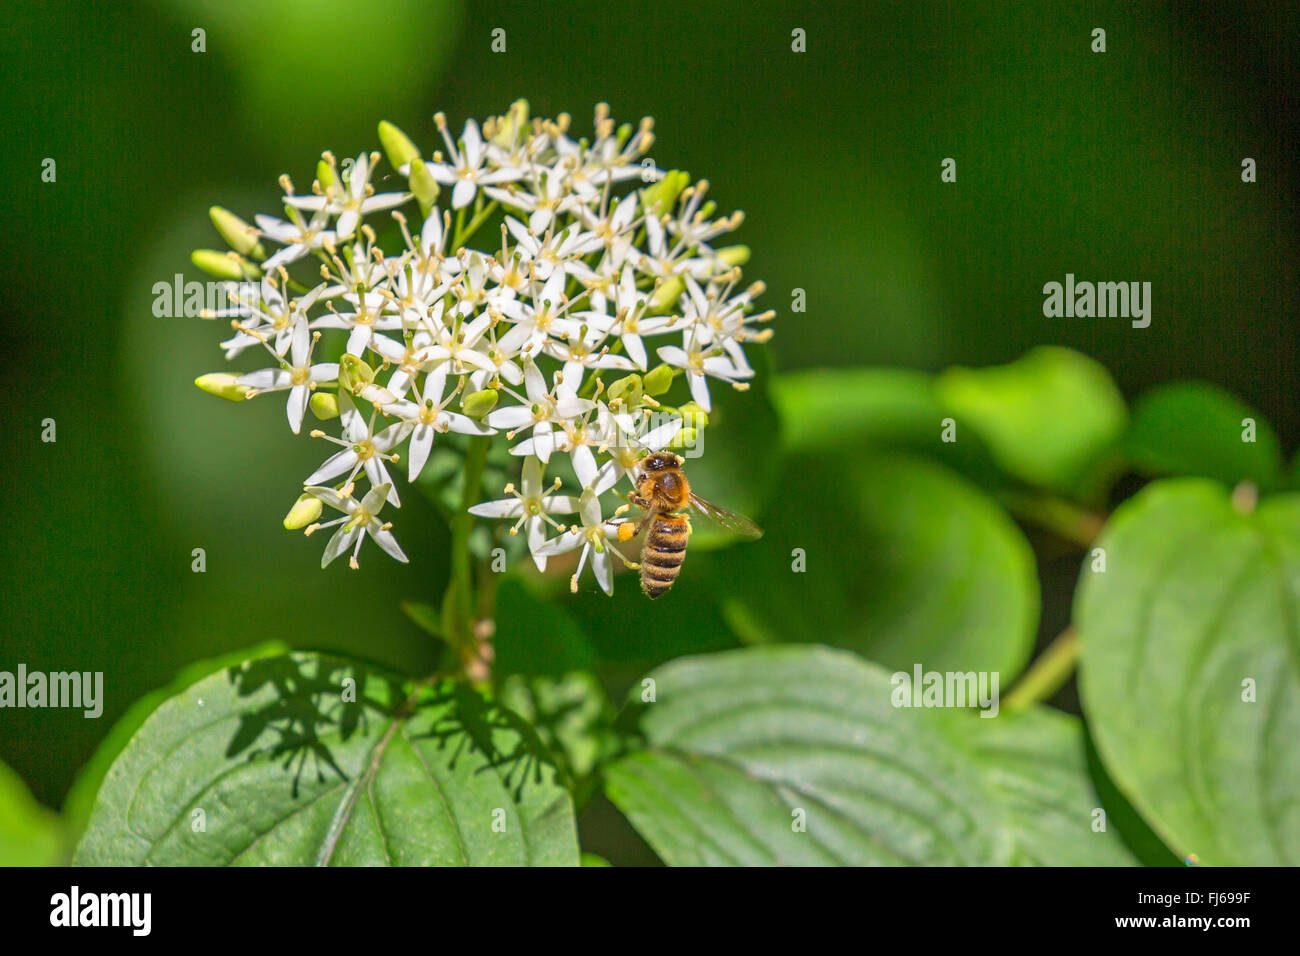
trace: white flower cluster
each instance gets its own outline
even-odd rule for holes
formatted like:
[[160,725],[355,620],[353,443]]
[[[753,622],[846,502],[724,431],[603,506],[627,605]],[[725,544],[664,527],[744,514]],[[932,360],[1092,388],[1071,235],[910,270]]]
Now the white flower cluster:
[[[305,492],[284,523],[308,531],[334,526],[322,565],[350,550],[352,567],[367,535],[398,561],[406,558],[379,512],[402,503],[389,468],[401,468],[412,483],[420,476],[439,433],[503,436],[523,460],[521,489],[470,509],[476,515],[514,520],[513,533],[524,527],[532,558],[543,570],[548,557],[580,547],[605,592],[612,591],[611,546],[617,524],[605,516],[601,501],[646,453],[683,440],[683,412],[658,403],[676,376],[685,376],[693,402],[708,412],[711,379],[742,389],[754,373],[742,346],[771,336],[751,303],[763,286],[739,287],[744,247],[717,248],[715,240],[740,224],[741,214],[715,218],[702,180],[691,185],[685,173],[659,171],[644,155],[653,140],[651,120],[619,128],[599,105],[591,139],[572,138],[568,118],[530,119],[522,101],[480,126],[471,119],[454,139],[441,113],[435,118],[447,149],[426,160],[399,130],[381,123],[381,141],[407,189],[375,192],[377,152],[341,164],[325,153],[310,195],[299,195],[282,176],[286,220],[258,214],[255,229],[220,208],[213,219],[233,249],[218,265],[249,281],[230,282],[230,307],[206,315],[230,319],[235,333],[222,344],[229,359],[251,349],[269,357],[268,367],[240,375],[204,375],[199,386],[234,400],[283,392],[289,427],[299,433],[308,407],[323,421],[339,421],[340,434],[310,433],[337,447],[304,482]],[[567,455],[582,490],[563,495],[558,477],[548,488],[543,472],[554,455]],[[465,243],[495,217],[500,246],[478,251]],[[417,230],[399,206],[417,206],[423,220]],[[316,524],[323,505],[342,513],[334,520]],[[571,528],[552,516],[578,515]],[[394,237],[382,250],[376,229]],[[451,209],[438,209],[440,191]]]

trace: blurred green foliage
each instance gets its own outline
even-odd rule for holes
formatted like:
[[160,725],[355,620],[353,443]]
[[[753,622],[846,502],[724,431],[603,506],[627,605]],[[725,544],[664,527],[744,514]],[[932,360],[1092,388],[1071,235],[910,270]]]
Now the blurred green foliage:
[[[197,662],[270,641],[349,654],[415,676],[438,662],[439,643],[402,613],[400,601],[437,599],[447,578],[446,531],[433,504],[403,509],[411,563],[317,573],[315,551],[279,525],[315,452],[309,439],[287,444],[276,406],[225,407],[192,387],[194,376],[221,366],[213,323],[152,315],[152,284],[189,272],[188,250],[214,242],[205,210],[216,201],[243,215],[274,205],[280,172],[306,181],[322,148],[347,156],[372,147],[380,117],[432,144],[432,111],[481,116],[526,95],[538,113],[572,112],[581,126],[600,99],[620,118],[657,117],[656,162],[710,178],[717,201],[748,213],[740,238],[755,251],[746,275],[766,279],[777,316],[768,389],[730,396],[711,422],[699,490],[760,519],[769,534],[759,545],[695,551],[671,601],[650,607],[625,577],[614,596],[566,593],[562,577],[503,583],[498,656],[515,700],[579,774],[608,749],[608,710],[651,669],[679,656],[796,639],[839,644],[889,667],[928,648],[962,666],[1018,670],[1068,615],[1075,575],[1038,593],[1048,559],[1037,530],[1018,528],[987,498],[1040,483],[1083,505],[1112,506],[1132,488],[1115,476],[1111,441],[1135,473],[1254,480],[1266,491],[1297,480],[1280,463],[1296,445],[1297,181],[1294,44],[1300,13],[1248,3],[1195,12],[1111,2],[1082,13],[1074,5],[776,4],[754,19],[739,2],[640,9],[635,30],[594,0],[558,17],[529,3],[393,3],[364,15],[336,2],[239,4],[138,1],[105,10],[58,2],[10,10],[4,40],[8,228],[0,231],[10,399],[0,412],[11,452],[0,480],[21,541],[6,551],[8,596],[0,610],[0,668],[105,670],[107,701],[101,722],[65,710],[0,712],[0,759],[18,771],[0,782],[0,798],[33,847],[0,833],[6,859],[38,860],[67,851],[55,820],[26,797],[85,819],[87,784],[68,790],[116,719],[131,728],[148,708],[132,706]],[[1041,287],[1064,276],[1153,282],[1153,325],[1134,331],[1122,320],[1044,318]],[[1107,808],[1132,800],[1178,850],[1203,845],[1193,820],[1122,773]],[[582,817],[582,845],[615,862],[646,858],[643,844],[596,795]],[[1085,371],[1056,391],[1004,372],[1047,355]],[[571,678],[594,662],[606,699],[571,710]],[[782,582],[795,546],[808,550],[809,572],[797,591]],[[956,562],[925,583],[916,559],[928,553]],[[1259,442],[1233,441],[1249,409],[1259,409]],[[937,420],[956,420],[959,442],[938,444]],[[1106,26],[1109,52],[1089,53],[1088,32]],[[789,53],[792,27],[808,30],[808,54]],[[1242,157],[1258,160],[1259,183],[1240,183]],[[957,183],[939,183],[939,161],[957,158]],[[508,54],[490,53],[490,30],[507,29]],[[1125,432],[1118,394],[1140,397]],[[58,182],[40,182],[42,158],[58,160]],[[57,444],[39,442],[44,418],[58,422]],[[206,549],[207,573],[190,572],[193,547]],[[995,785],[982,782],[979,798],[1002,807]],[[794,289],[807,293],[807,312],[790,312]],[[206,53],[191,50],[196,27],[206,29]],[[1101,732],[1103,758],[1124,746]]]

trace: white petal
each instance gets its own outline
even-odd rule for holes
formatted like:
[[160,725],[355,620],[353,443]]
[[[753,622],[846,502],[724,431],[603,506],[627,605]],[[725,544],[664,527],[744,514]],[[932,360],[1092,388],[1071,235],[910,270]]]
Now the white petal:
[[410,482],[415,482],[426,463],[433,446],[435,434],[435,429],[430,425],[421,424],[416,427],[412,434],[409,449],[408,474]]
[[308,402],[309,388],[305,385],[298,385],[290,389],[286,408],[288,420],[293,434],[299,434]]
[[535,554],[546,556],[553,556],[571,551],[581,545],[585,540],[581,530],[574,529],[567,531],[556,537],[547,540],[534,550]]
[[598,470],[593,452],[587,445],[580,445],[571,452],[571,459],[578,481],[584,488],[594,483],[597,476]]
[[308,485],[317,484],[329,480],[350,471],[357,463],[358,457],[355,451],[349,448],[341,451],[330,457],[314,472],[303,483]]
[[703,374],[691,372],[688,376],[690,390],[693,400],[706,412],[711,411],[711,402],[707,379]]
[[375,528],[369,532],[379,546],[392,557],[403,563],[408,563],[408,559],[398,544],[391,531]]
[[322,568],[328,566],[332,561],[351,548],[361,532],[360,528],[349,529],[346,523],[339,527],[328,543],[322,559]]
[[610,549],[606,547],[603,551],[595,551],[592,559],[594,572],[598,583],[605,593],[612,596],[613,590],[613,577],[612,558]]
[[452,202],[453,209],[460,209],[468,205],[473,199],[476,192],[476,186],[474,182],[464,179],[460,179],[456,183],[453,189]]
[[480,517],[497,519],[510,517],[517,518],[523,515],[523,502],[516,498],[497,499],[472,506],[468,509],[469,513]]

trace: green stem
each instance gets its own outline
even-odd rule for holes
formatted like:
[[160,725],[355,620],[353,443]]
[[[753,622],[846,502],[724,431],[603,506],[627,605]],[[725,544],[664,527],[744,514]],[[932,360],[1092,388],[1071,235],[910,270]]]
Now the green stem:
[[1010,712],[1022,709],[1034,703],[1044,701],[1057,691],[1073,673],[1079,657],[1079,643],[1077,634],[1071,626],[1057,636],[1034,662],[1003,700],[1003,707]]
[[1005,506],[1015,515],[1051,531],[1063,539],[1086,549],[1095,541],[1106,520],[1104,516],[1055,497],[1012,494],[1004,497]]
[[473,236],[482,225],[496,210],[499,202],[493,200],[480,208],[476,206],[475,213],[469,223],[465,223],[466,207],[459,210],[452,242],[452,250],[456,253]]
[[474,516],[467,510],[479,501],[490,440],[490,436],[476,436],[469,439],[464,466],[464,483],[460,504],[451,521],[451,576],[443,603],[443,624],[450,651],[455,655],[454,667],[460,670],[477,657],[477,641],[474,629],[476,612],[474,570],[469,540],[474,524]]

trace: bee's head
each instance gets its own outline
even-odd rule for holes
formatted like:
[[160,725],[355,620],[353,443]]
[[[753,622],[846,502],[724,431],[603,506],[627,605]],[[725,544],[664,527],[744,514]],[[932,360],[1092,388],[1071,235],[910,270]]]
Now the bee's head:
[[646,456],[640,463],[641,469],[646,472],[652,472],[678,468],[683,460],[674,454],[667,452],[658,452]]

